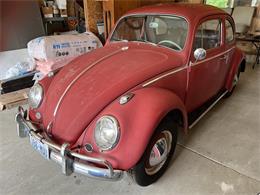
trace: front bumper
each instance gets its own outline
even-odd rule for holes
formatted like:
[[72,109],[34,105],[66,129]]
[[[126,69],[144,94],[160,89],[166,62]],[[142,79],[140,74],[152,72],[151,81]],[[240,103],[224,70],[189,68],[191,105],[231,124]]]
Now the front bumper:
[[[30,136],[44,144],[48,146],[49,152],[49,159],[57,163],[62,167],[62,171],[65,175],[69,175],[74,172],[85,175],[89,177],[107,180],[116,181],[122,178],[124,172],[121,170],[114,170],[109,162],[103,159],[94,158],[74,152],[68,149],[68,144],[64,143],[63,145],[59,145],[53,142],[46,139],[30,120],[26,120],[26,112],[24,112],[23,108],[19,106],[18,112],[15,119],[17,123],[17,132],[19,137],[25,137]],[[103,168],[94,166],[93,164],[101,165]]]

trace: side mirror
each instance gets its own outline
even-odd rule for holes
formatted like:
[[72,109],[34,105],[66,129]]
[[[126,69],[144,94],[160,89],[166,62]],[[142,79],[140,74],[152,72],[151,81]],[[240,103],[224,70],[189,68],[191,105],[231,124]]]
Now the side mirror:
[[202,48],[197,48],[194,52],[194,56],[196,60],[196,63],[198,60],[202,60],[206,58],[206,50]]

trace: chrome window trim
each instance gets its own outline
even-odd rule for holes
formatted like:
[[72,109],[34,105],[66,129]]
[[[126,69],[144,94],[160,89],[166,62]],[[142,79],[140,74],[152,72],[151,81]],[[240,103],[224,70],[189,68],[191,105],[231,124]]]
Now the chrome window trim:
[[[224,18],[225,30],[225,34],[224,41],[226,44],[230,44],[230,43],[234,42],[235,38],[235,30],[233,25],[232,24],[232,23],[229,18]],[[227,39],[226,41],[227,35],[227,30],[226,21],[228,21],[231,27],[233,35],[233,39],[229,41]]]

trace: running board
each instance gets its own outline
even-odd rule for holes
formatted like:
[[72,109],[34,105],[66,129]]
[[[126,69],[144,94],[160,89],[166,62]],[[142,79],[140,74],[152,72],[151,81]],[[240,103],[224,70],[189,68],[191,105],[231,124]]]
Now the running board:
[[222,99],[228,92],[229,91],[225,91],[222,95],[211,104],[199,117],[190,125],[189,124],[189,129],[190,129],[196,125],[205,115],[207,113]]

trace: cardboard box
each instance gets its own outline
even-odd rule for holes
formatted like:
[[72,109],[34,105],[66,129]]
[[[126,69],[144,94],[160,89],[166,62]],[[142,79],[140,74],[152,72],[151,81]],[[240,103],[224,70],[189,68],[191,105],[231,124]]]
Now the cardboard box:
[[68,1],[67,2],[67,10],[68,16],[76,16],[75,4],[75,0],[70,0]]
[[63,17],[68,17],[67,13],[67,9],[60,9],[60,16]]
[[45,18],[52,18],[53,16],[53,8],[51,7],[42,7],[41,10],[42,8],[42,12]]

